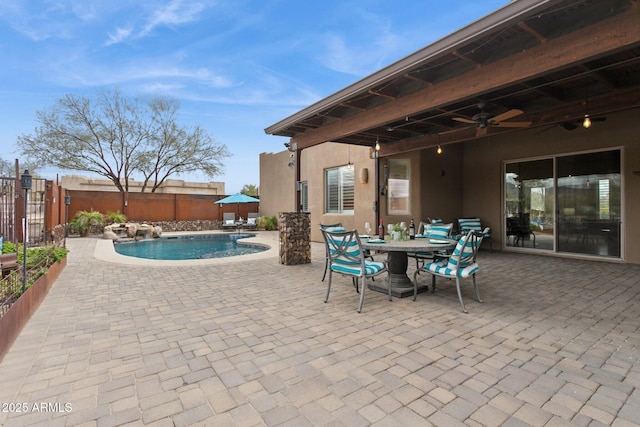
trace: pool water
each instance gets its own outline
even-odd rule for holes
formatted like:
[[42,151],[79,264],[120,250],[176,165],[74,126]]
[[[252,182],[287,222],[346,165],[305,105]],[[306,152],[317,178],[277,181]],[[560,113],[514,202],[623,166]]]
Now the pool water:
[[165,260],[184,260],[218,258],[249,254],[265,251],[266,247],[254,245],[238,244],[238,240],[243,238],[254,237],[254,234],[222,234],[218,235],[187,236],[173,237],[164,237],[156,239],[133,242],[114,242],[115,251],[122,255],[148,259]]

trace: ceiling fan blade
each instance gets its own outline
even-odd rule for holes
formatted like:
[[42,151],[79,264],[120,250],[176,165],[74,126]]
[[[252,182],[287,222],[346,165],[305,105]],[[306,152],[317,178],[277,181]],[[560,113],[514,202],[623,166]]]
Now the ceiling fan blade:
[[489,127],[478,127],[476,133],[476,138],[483,137],[487,134],[488,128]]
[[577,124],[576,124],[572,122],[562,122],[560,125],[565,129],[570,131],[575,129],[578,127]]
[[468,124],[476,124],[476,121],[470,119],[459,117],[454,117],[452,120]]
[[496,127],[511,127],[516,128],[523,127],[527,127],[531,125],[531,122],[500,122],[496,123],[491,124]]
[[492,118],[492,121],[496,122],[500,122],[517,116],[523,114],[523,111],[518,109],[512,109],[504,113],[498,115]]

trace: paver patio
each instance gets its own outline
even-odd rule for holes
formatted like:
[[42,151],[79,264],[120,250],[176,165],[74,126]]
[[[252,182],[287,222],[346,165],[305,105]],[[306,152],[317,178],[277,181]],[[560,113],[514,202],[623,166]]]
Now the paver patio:
[[349,279],[336,278],[328,304],[322,303],[327,284],[322,281],[324,248],[314,242],[311,265],[281,266],[274,255],[247,261],[222,261],[209,265],[157,267],[115,264],[94,257],[95,239],[69,239],[68,266],[0,364],[0,426],[105,426],[128,425],[178,426],[195,425],[218,426],[479,426],[640,425],[640,266],[636,265],[481,251],[478,278],[484,305],[472,300],[470,285],[463,290],[469,314],[462,314],[454,287],[439,279],[437,292],[389,302],[384,294],[367,291],[362,314],[356,313],[357,297]]

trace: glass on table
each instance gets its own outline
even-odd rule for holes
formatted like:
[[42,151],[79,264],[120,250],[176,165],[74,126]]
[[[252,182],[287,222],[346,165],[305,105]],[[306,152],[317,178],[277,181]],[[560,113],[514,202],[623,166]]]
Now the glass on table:
[[371,226],[369,222],[365,222],[364,226],[364,230],[366,235],[369,236],[372,230]]

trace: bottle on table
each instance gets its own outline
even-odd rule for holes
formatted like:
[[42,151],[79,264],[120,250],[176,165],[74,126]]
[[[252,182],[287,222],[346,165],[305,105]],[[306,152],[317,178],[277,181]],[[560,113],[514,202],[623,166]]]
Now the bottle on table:
[[378,230],[378,236],[380,240],[384,240],[384,228],[383,221],[381,218],[379,223]]
[[412,218],[410,222],[409,231],[409,238],[410,240],[414,240],[415,238],[415,224],[413,218]]

